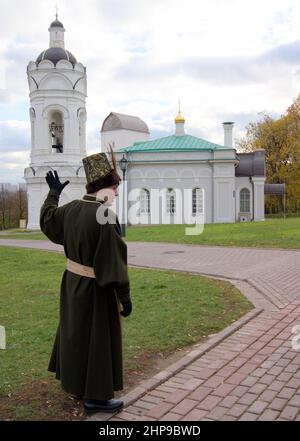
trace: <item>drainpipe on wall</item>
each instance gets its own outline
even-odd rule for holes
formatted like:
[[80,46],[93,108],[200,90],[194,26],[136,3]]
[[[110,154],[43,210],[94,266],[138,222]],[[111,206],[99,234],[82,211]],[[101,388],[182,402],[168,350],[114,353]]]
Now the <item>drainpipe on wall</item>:
[[254,220],[254,185],[253,180],[251,175],[249,178],[249,179],[252,186],[252,215],[251,222],[255,221]]
[[[210,163],[211,167],[211,179],[212,187],[211,185],[212,196],[211,201],[212,199],[212,224],[214,224],[215,217],[214,208],[214,162],[212,162]],[[212,159],[214,159],[214,151],[212,150],[210,151],[212,155]]]

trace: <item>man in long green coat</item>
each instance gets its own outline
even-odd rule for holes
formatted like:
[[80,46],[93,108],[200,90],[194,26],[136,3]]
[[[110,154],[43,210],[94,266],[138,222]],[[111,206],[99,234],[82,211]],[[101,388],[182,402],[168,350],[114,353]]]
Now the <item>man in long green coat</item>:
[[60,298],[60,319],[48,370],[55,373],[65,391],[84,400],[84,407],[87,412],[115,412],[121,410],[124,402],[113,399],[115,391],[123,390],[123,369],[122,356],[121,315],[128,316],[132,311],[127,263],[127,247],[121,236],[121,228],[115,215],[115,223],[99,222],[99,213],[114,214],[107,206],[110,195],[118,196],[118,186],[121,179],[117,173],[115,160],[111,166],[105,153],[101,153],[82,159],[87,178],[86,193],[82,198],[58,207],[60,193],[69,182],[61,183],[56,171],[47,173],[46,180],[50,188],[49,192],[40,212],[40,226],[42,231],[52,242],[63,245],[67,261],[67,267],[62,276]]

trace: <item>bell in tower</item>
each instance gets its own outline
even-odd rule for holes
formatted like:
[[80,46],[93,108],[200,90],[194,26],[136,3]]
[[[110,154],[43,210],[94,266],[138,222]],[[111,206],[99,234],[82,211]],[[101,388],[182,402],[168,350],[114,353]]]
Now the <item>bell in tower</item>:
[[53,150],[54,148],[56,153],[63,153],[63,139],[64,127],[61,113],[59,112],[53,112],[51,125],[50,123],[49,126],[49,130],[51,137],[51,146]]

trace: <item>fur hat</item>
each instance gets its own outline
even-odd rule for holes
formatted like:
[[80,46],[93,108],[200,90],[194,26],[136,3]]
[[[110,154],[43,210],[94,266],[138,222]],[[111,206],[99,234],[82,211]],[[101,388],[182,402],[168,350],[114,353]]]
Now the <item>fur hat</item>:
[[116,167],[117,169],[115,156],[112,148],[109,143],[110,152],[108,152],[111,156],[111,163],[110,163],[106,153],[98,153],[87,157],[82,159],[83,164],[87,180],[86,188],[87,194],[96,192],[101,189],[120,183],[121,178],[117,172]]

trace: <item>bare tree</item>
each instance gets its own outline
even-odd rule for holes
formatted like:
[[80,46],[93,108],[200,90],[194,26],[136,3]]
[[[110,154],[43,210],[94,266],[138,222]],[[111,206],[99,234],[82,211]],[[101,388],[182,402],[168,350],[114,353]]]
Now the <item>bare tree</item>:
[[5,188],[5,184],[0,184],[0,229],[5,229],[17,227],[19,226],[19,220],[27,217],[27,193],[24,189],[19,186],[17,190],[11,191]]
[[8,191],[6,190],[4,184],[0,184],[0,213],[1,225],[1,229],[5,229],[6,227],[6,219],[7,201]]

